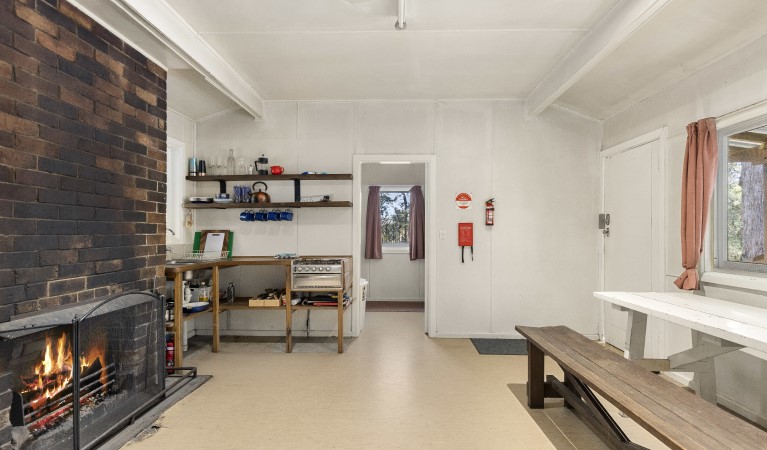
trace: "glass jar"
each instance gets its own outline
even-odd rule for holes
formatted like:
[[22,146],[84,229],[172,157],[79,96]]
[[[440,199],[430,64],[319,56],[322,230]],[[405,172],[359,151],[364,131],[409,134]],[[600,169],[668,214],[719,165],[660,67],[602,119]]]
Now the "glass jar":
[[236,161],[234,156],[233,149],[229,149],[229,155],[227,159],[227,175],[235,175],[236,173]]

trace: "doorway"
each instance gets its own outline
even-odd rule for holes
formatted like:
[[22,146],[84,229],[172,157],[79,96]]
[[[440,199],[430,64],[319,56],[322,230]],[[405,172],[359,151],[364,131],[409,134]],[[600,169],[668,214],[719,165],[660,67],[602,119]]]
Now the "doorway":
[[[353,192],[354,203],[353,244],[355,287],[355,298],[362,299],[361,279],[367,279],[365,302],[355,302],[357,309],[352,322],[353,332],[359,333],[364,329],[366,304],[371,301],[388,310],[411,309],[419,300],[423,303],[424,319],[424,331],[428,334],[435,328],[432,304],[434,300],[431,294],[436,291],[433,281],[435,242],[434,235],[435,159],[434,155],[358,155],[354,157]],[[384,241],[382,259],[364,259],[365,230],[365,216],[367,209],[368,190],[371,185],[380,186],[382,204],[391,206],[392,219],[409,204],[408,191],[417,184],[422,187],[425,206],[425,259],[410,261],[407,242],[397,238],[397,233],[384,233]]]
[[[665,224],[664,183],[665,128],[604,150],[600,155],[603,185],[602,212],[610,215],[608,224],[603,232],[601,259],[602,289],[606,291],[630,291],[639,292],[664,290],[664,229]],[[625,351],[627,312],[600,304],[602,333],[605,342]],[[656,357],[666,349],[659,337],[665,335],[663,321],[649,320],[646,347],[646,356]]]

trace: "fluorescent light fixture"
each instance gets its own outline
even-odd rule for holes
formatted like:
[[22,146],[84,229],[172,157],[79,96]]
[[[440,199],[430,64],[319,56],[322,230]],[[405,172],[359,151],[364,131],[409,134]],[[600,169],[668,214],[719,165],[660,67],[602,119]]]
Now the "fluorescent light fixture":
[[382,161],[378,163],[380,164],[389,165],[398,165],[398,164],[402,165],[407,164],[411,164],[411,162],[409,161]]

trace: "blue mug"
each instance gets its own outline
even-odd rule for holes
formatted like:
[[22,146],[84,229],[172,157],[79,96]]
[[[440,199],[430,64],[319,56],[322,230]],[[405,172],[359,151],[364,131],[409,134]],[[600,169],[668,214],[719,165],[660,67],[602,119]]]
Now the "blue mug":
[[254,219],[254,212],[251,210],[246,210],[242,212],[241,212],[239,216],[241,221],[253,221]]
[[258,221],[265,221],[269,220],[267,218],[268,214],[266,210],[261,210],[255,213],[255,220]]
[[280,213],[280,220],[287,221],[292,221],[293,219],[293,215],[294,213],[290,210],[285,210],[281,212]]
[[280,218],[281,212],[278,210],[273,210],[268,212],[268,216],[267,217],[269,221],[279,221],[282,219]]

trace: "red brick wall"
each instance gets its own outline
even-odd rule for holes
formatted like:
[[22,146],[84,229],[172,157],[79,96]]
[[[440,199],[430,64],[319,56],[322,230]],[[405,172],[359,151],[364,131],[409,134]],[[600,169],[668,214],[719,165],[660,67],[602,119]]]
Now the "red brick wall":
[[28,313],[130,289],[150,289],[155,276],[162,275],[165,240],[166,146],[166,72],[64,0],[0,0],[0,323],[15,315]]

